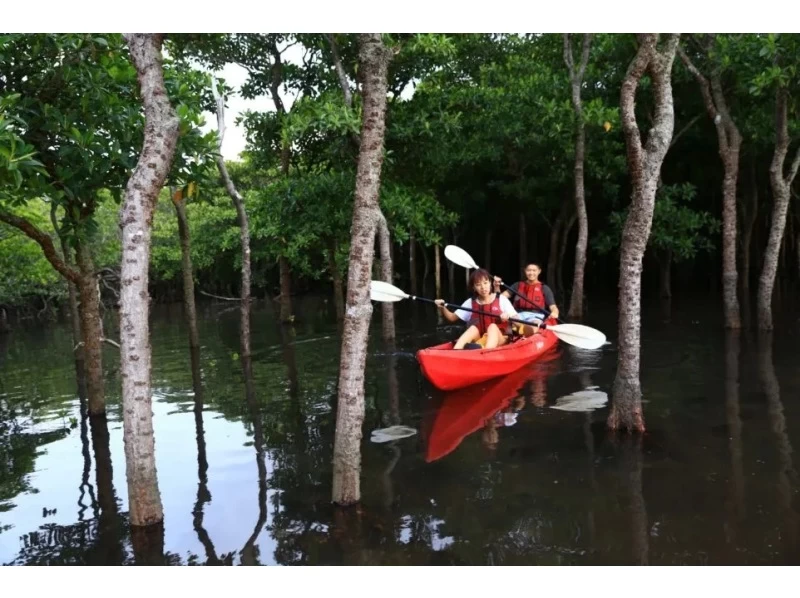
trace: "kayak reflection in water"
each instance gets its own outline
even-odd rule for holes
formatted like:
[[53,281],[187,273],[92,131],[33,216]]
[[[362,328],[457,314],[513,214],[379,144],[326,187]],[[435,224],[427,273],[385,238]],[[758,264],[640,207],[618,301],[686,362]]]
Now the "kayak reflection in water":
[[455,313],[448,310],[443,299],[437,299],[436,302],[443,316],[450,322],[464,321],[469,325],[467,329],[455,343],[454,349],[463,349],[468,344],[480,346],[471,348],[483,348],[490,349],[505,345],[509,342],[508,334],[509,330],[508,318],[518,316],[517,312],[505,296],[492,292],[492,282],[489,273],[484,269],[477,269],[470,275],[469,286],[474,290],[474,295],[463,302],[461,307],[486,312],[486,314],[477,314],[457,309]]

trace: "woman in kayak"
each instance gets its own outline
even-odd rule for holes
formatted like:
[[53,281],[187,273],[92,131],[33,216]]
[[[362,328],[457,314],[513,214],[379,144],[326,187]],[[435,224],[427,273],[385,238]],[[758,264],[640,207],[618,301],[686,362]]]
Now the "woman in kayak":
[[486,312],[485,316],[457,309],[455,313],[448,310],[444,304],[445,300],[437,299],[436,303],[445,318],[451,322],[463,321],[469,324],[468,328],[455,343],[454,349],[462,349],[469,343],[475,343],[481,340],[480,344],[487,349],[502,346],[508,342],[507,331],[508,325],[507,318],[517,316],[517,312],[506,297],[492,291],[492,285],[490,275],[485,269],[479,269],[470,274],[469,285],[474,291],[474,295],[463,302],[461,307]]
[[[551,318],[558,319],[559,313],[552,290],[545,284],[538,280],[541,270],[540,266],[535,263],[528,263],[524,271],[526,279],[511,285],[510,290],[503,291],[502,295],[509,298],[514,294],[513,307],[518,310],[520,319],[533,325],[535,330],[547,316],[549,311]],[[500,293],[501,278],[494,276],[494,291]],[[526,335],[530,332],[525,330]]]

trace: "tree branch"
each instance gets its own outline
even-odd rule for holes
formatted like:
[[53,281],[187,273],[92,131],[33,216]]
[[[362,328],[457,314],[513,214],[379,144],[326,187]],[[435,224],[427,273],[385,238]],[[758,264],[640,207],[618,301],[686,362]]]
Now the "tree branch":
[[201,290],[198,290],[199,293],[203,295],[222,300],[229,301],[237,301],[235,302],[241,301],[241,298],[227,297],[211,294]]
[[657,35],[653,34],[636,35],[639,40],[639,47],[636,55],[629,65],[621,86],[621,122],[626,141],[629,163],[641,166],[643,161],[643,151],[640,133],[635,114],[635,97],[639,82],[653,57]]
[[791,165],[789,173],[786,178],[786,182],[787,186],[791,186],[795,178],[800,167],[800,147],[798,147]]
[[590,33],[584,33],[582,49],[581,61],[579,67],[577,77],[579,82],[583,80],[586,68],[588,64],[592,34]]
[[670,144],[670,148],[675,145],[678,139],[702,117],[703,113],[699,113],[689,121],[679,132],[674,135]]
[[67,265],[59,255],[50,236],[25,219],[17,216],[0,207],[0,221],[1,221],[20,230],[27,236],[37,242],[41,247],[46,258],[57,271],[67,279],[76,284],[80,281],[80,275],[78,271],[71,268]]
[[331,47],[334,62],[334,66],[338,76],[340,85],[344,95],[345,103],[348,108],[352,108],[352,95],[347,78],[346,73],[343,67],[335,39],[334,34],[330,33],[323,34]]

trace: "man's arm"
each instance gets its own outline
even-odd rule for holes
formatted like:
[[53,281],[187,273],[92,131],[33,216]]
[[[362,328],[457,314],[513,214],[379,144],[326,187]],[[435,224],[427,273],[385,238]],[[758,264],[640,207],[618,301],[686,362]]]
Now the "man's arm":
[[551,317],[558,319],[560,313],[555,301],[553,292],[547,285],[543,285],[543,290],[545,297],[545,302],[548,307],[550,311]]

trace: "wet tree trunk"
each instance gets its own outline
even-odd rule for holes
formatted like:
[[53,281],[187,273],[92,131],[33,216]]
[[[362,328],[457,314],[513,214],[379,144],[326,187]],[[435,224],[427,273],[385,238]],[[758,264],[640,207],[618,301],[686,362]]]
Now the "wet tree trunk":
[[[736,329],[741,327],[740,311],[737,293],[736,239],[737,235],[736,200],[739,167],[739,158],[742,138],[736,125],[730,115],[724,95],[719,70],[714,69],[709,80],[697,69],[681,47],[679,53],[683,62],[698,81],[707,112],[716,126],[719,154],[723,163],[724,173],[722,189],[723,195],[722,241],[724,322],[726,328]],[[713,54],[714,34],[708,34],[705,51],[709,56]]]
[[[385,218],[382,213],[379,216],[377,235],[378,239],[381,271],[380,276],[383,281],[393,285],[393,264],[391,252],[391,238],[389,229]],[[394,303],[388,302],[382,302],[382,333],[384,340],[390,340],[396,337],[394,310]]]
[[102,343],[103,335],[102,322],[100,316],[100,301],[98,283],[90,250],[84,240],[78,240],[76,255],[80,276],[77,286],[80,300],[79,309],[81,335],[84,340],[83,351],[89,409],[90,415],[101,415],[105,413],[105,404],[102,359]]
[[335,238],[331,236],[327,238],[329,268],[332,278],[334,302],[337,320],[340,330],[344,320],[344,306],[343,283],[341,275],[336,261],[337,249],[337,243]]
[[148,275],[152,220],[157,198],[169,172],[177,143],[179,120],[169,100],[164,82],[161,51],[163,34],[125,34],[126,39],[137,74],[145,113],[145,138],[138,163],[126,187],[124,202],[121,210],[122,246],[120,329],[122,390],[124,434],[131,526],[144,526],[162,523],[163,514],[155,463],[155,447],[152,422],[151,371],[151,350],[149,334],[149,308]]
[[583,78],[589,57],[591,34],[585,33],[583,37],[581,60],[576,71],[573,59],[570,34],[564,34],[564,58],[569,70],[571,85],[571,100],[575,112],[576,128],[575,163],[574,168],[575,190],[575,207],[578,223],[578,237],[576,245],[575,264],[570,304],[568,312],[569,317],[574,320],[580,320],[583,316],[584,275],[588,237],[588,220],[585,201],[584,178],[585,146],[585,129],[582,110],[581,89]]
[[770,181],[773,194],[773,207],[769,238],[764,255],[763,267],[759,281],[757,305],[758,317],[758,326],[760,330],[769,330],[773,329],[772,310],[772,298],[778,266],[779,254],[785,228],[790,198],[790,189],[800,165],[800,148],[797,149],[788,174],[784,175],[784,166],[789,147],[790,140],[788,132],[788,90],[784,87],[779,87],[776,93],[776,142],[770,170]]
[[218,92],[216,81],[212,81],[212,90],[216,103],[216,111],[219,135],[218,136],[218,155],[216,159],[216,163],[227,192],[233,203],[237,213],[237,219],[240,230],[240,240],[242,256],[241,285],[240,312],[240,333],[241,357],[250,357],[250,313],[251,291],[251,260],[249,222],[243,199],[230,177],[221,153],[222,142],[225,134],[224,113],[224,99]]
[[363,109],[361,139],[357,171],[347,291],[347,304],[341,354],[336,426],[333,461],[333,502],[342,505],[354,504],[360,500],[360,444],[364,414],[364,375],[369,325],[372,307],[369,297],[369,278],[374,256],[374,242],[380,216],[378,201],[383,157],[388,66],[392,52],[383,45],[381,33],[359,34],[359,60],[363,94]]
[[[680,34],[668,34],[661,50],[657,49],[659,34],[637,34],[639,48],[626,73],[621,89],[621,117],[626,142],[628,169],[631,174],[632,190],[631,206],[623,231],[621,245],[619,295],[618,367],[613,389],[613,402],[607,423],[611,430],[624,429],[641,432],[646,429],[641,405],[640,364],[640,306],[642,261],[651,230],[657,184],[662,163],[670,144],[674,126],[674,115],[671,82],[671,71]],[[640,79],[647,71],[651,78],[655,115],[653,126],[643,147],[635,112],[635,96]]]
[[182,258],[182,273],[185,313],[189,334],[189,342],[191,350],[199,347],[199,339],[194,291],[193,269],[191,259],[191,242],[185,202],[180,191],[172,191],[172,199],[176,212]]

